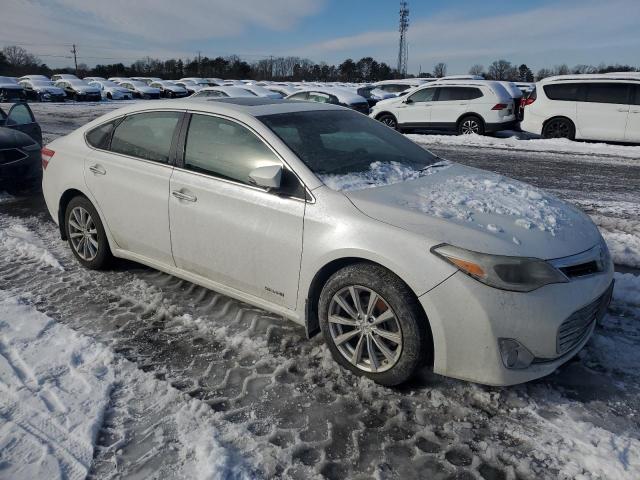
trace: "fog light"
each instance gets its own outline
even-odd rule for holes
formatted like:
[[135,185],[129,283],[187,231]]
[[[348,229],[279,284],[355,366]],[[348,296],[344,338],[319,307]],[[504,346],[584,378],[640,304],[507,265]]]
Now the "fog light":
[[535,358],[528,349],[515,339],[501,338],[498,341],[503,364],[509,369],[523,369],[529,367]]

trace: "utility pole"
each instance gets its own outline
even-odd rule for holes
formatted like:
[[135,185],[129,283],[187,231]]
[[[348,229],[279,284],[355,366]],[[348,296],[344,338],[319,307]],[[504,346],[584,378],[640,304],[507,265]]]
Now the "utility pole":
[[409,15],[408,2],[403,0],[400,3],[400,9],[399,13],[400,17],[399,26],[400,37],[399,42],[399,47],[397,69],[398,73],[404,77],[406,77],[407,72],[408,54],[407,33],[409,25]]
[[77,54],[77,52],[76,46],[74,43],[72,46],[71,54],[72,53],[74,58],[75,72],[76,76],[78,73]]
[[201,51],[198,51],[198,76],[202,75],[201,74]]

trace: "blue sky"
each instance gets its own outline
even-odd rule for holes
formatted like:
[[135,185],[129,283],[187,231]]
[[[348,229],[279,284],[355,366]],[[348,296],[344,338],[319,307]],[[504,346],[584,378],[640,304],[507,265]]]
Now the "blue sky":
[[[121,62],[128,63],[147,55],[160,58],[193,57],[198,51],[207,56],[238,54],[250,61],[266,55],[296,55],[335,64],[350,56],[355,59],[368,55],[395,66],[397,51],[398,0],[31,0],[3,0],[0,45],[21,44],[52,66],[70,65],[68,44],[77,43],[81,61],[88,64]],[[601,62],[640,64],[640,0],[581,0],[479,1],[409,0],[411,26],[408,31],[410,72],[431,71],[435,63],[442,61],[448,64],[448,73],[465,73],[473,63],[487,64],[500,58],[527,64],[534,69],[564,63],[571,65],[582,63],[597,64]]]

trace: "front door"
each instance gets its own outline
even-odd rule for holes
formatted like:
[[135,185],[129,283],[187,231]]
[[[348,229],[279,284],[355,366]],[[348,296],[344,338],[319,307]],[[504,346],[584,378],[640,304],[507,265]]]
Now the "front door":
[[117,245],[122,250],[168,265],[173,265],[170,242],[168,212],[169,182],[173,168],[169,161],[172,140],[177,126],[182,117],[183,112],[148,112],[128,116],[115,127],[110,145],[93,151],[85,158],[85,179],[97,207],[102,213]]
[[431,110],[433,103],[436,88],[424,88],[408,96],[397,108],[398,122],[403,125],[422,126],[427,126],[431,120]]
[[442,87],[438,88],[438,94],[437,101],[433,103],[431,118],[431,122],[434,127],[454,129],[459,118],[467,111],[469,103],[467,92],[469,88],[461,87],[451,87]]
[[251,185],[248,174],[258,166],[282,164],[280,158],[253,132],[241,124],[215,116],[194,114],[191,119],[186,140],[183,168],[174,170],[170,186],[169,213],[173,256],[178,267],[239,291],[291,308],[295,308],[302,250],[303,219],[305,209],[304,192],[297,178],[288,169],[283,175],[283,185],[279,191],[268,191]]
[[4,126],[13,129],[18,130],[28,135],[36,142],[42,146],[42,134],[40,125],[36,121],[30,107],[25,103],[17,103],[12,106],[8,113]]

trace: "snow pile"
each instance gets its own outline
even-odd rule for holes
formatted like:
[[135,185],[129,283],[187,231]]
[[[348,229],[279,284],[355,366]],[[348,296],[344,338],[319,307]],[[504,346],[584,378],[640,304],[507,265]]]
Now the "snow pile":
[[87,475],[93,458],[93,447],[114,379],[111,353],[91,340],[57,324],[46,316],[23,304],[0,290],[0,468],[3,478],[22,479],[46,478],[51,479],[82,479]]
[[631,220],[599,215],[592,215],[592,218],[600,230],[603,237],[606,241],[615,263],[619,265],[624,265],[629,267],[640,268],[640,221]]
[[[446,219],[453,218],[464,221],[474,222],[474,214],[494,214],[512,217],[514,225],[526,229],[537,229],[555,235],[558,227],[565,219],[566,205],[559,200],[532,186],[496,175],[489,178],[485,175],[461,175],[448,178],[442,182],[431,184],[418,192],[418,199],[409,207],[418,209],[427,214]],[[503,231],[501,226],[490,224],[485,227],[490,231],[497,232]]]
[[319,175],[320,179],[331,189],[339,191],[346,191],[359,190],[372,187],[388,185],[418,178],[421,174],[421,172],[410,167],[396,162],[385,163],[381,162],[372,162],[368,171],[355,173],[343,174],[325,174]]
[[[134,364],[116,357],[110,349],[56,322],[19,299],[0,290],[0,477],[17,480],[38,478],[79,480],[85,478],[92,467],[96,442],[105,415],[111,408],[111,392],[118,390],[120,397],[124,397],[124,410],[128,412],[144,411],[157,413],[152,425],[136,423],[141,419],[129,415],[114,433],[114,462],[119,463],[124,460],[118,457],[128,437],[157,442],[157,448],[169,448],[170,466],[158,465],[158,475],[179,478],[240,480],[253,478],[251,470],[239,455],[223,446],[218,439],[215,415],[207,404],[187,396],[151,374],[137,369]],[[137,451],[135,441],[131,448]]]
[[410,134],[406,136],[416,143],[426,147],[433,146],[448,146],[479,147],[537,152],[558,153],[566,153],[586,155],[613,156],[628,159],[640,159],[640,146],[627,146],[602,143],[588,143],[573,141],[566,139],[543,139],[535,138],[529,139],[513,136],[506,138],[499,138],[490,136],[468,135],[430,135]]
[[0,249],[12,256],[19,258],[26,258],[60,270],[65,270],[58,261],[46,248],[38,237],[21,223],[14,223],[5,228],[0,229]]
[[[630,273],[623,274],[621,273],[615,273],[615,285],[613,295],[613,305],[620,305],[640,309],[640,276],[634,275]],[[640,314],[640,310],[636,313]]]

